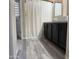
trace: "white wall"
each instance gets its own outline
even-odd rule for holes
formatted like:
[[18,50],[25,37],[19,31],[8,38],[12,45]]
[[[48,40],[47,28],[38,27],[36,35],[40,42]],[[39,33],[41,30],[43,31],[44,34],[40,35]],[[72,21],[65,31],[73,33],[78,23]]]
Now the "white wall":
[[69,14],[69,0],[63,0],[63,16],[68,16]]
[[14,4],[15,4],[14,0],[10,0],[10,14],[9,18],[10,16],[9,22],[9,26],[10,24],[9,29],[9,59],[16,59],[16,53],[17,55],[16,50],[17,46],[16,48],[17,44],[16,41],[17,43],[16,30],[16,19],[15,21],[16,17],[15,19],[15,13]]
[[26,12],[25,17],[25,24],[26,28],[25,26],[26,30],[25,28],[26,32],[26,38],[29,37],[37,37],[39,34],[42,27],[43,22],[51,22],[52,21],[53,15],[52,16],[53,12],[53,4],[49,2],[43,1],[28,1],[30,2],[26,2],[26,7],[25,10],[26,10],[25,14]]
[[[67,32],[67,36],[66,47],[66,52],[65,59],[69,59],[69,23],[68,21]],[[69,21],[69,17],[68,15],[68,19]]]

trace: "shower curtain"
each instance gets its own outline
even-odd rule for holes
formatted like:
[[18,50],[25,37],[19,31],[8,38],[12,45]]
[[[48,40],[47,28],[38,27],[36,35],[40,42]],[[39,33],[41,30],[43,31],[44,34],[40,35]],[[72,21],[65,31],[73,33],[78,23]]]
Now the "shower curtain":
[[[26,1],[25,10],[25,29],[26,31],[25,36],[26,34],[26,39],[37,38],[40,34],[41,36],[40,32],[41,32],[43,28],[42,27],[44,22],[51,22],[52,20],[53,14],[52,16],[53,12],[53,4],[49,2],[41,1]],[[43,33],[42,32],[42,34],[43,34]]]

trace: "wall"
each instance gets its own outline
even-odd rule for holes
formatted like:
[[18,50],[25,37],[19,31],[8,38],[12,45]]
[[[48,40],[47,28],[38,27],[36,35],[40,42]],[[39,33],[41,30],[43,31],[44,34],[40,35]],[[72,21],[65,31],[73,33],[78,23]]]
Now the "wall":
[[39,35],[39,34],[41,30],[43,23],[44,22],[51,22],[53,17],[52,15],[53,13],[53,4],[49,2],[43,1],[30,1],[26,2],[26,7],[25,10],[26,10],[25,14],[26,12],[25,17],[25,26],[26,30],[25,28],[26,32],[26,38],[31,37],[29,38],[33,37],[31,38],[36,37]]
[[[69,59],[69,22],[68,23],[67,32],[67,36],[66,47],[66,52],[65,59]],[[69,21],[69,16],[68,15],[68,19]]]
[[9,18],[10,16],[9,23],[9,59],[16,59],[16,49],[17,43],[16,45],[17,40],[16,35],[16,24],[15,15],[14,4],[15,4],[14,0],[10,0],[10,11]]
[[62,4],[63,2],[63,16],[69,16],[69,1],[67,0],[63,0]]

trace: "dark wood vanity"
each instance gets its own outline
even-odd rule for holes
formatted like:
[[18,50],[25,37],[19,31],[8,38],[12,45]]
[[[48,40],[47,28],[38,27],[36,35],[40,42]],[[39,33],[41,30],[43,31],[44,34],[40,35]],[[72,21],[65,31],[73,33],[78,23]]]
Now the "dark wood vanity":
[[66,43],[67,29],[67,22],[52,22],[54,23],[50,22],[46,22],[48,23],[44,23],[44,34],[45,38],[49,40],[57,45],[63,49],[66,50]]

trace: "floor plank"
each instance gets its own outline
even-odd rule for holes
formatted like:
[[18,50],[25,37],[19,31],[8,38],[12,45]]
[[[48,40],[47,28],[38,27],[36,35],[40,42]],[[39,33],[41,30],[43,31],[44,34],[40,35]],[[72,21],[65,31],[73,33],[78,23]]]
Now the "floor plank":
[[49,42],[48,41],[44,39],[40,40],[36,40],[32,39],[34,40],[30,39],[27,39],[26,42],[26,59],[65,59],[64,56],[64,54],[61,49],[57,47],[53,44],[49,44],[51,43]]

